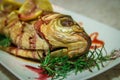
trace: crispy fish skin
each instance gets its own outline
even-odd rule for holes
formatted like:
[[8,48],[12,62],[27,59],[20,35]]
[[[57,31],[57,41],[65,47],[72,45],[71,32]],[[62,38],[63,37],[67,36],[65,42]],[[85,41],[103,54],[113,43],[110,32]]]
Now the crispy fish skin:
[[8,17],[7,24],[9,25],[5,25],[7,26],[3,28],[3,34],[4,34],[11,39],[13,44],[19,48],[25,49],[38,50],[48,50],[49,46],[48,48],[48,45],[45,40],[40,38],[34,29],[34,25],[32,24],[28,24],[30,23],[20,21],[17,13],[16,12],[12,12]]
[[[0,47],[1,49],[17,56],[24,57],[24,58],[39,59],[39,57],[43,58],[47,55],[47,51],[50,50],[52,56],[68,56],[71,58],[77,56],[79,56],[85,53],[90,50],[89,49],[91,44],[91,40],[90,38],[83,28],[83,27],[73,20],[71,16],[63,14],[57,13],[58,12],[53,12],[51,6],[50,6],[48,10],[44,7],[38,6],[38,8],[35,8],[35,10],[33,10],[32,9],[33,13],[31,12],[29,16],[19,16],[21,15],[25,15],[28,13],[23,11],[31,11],[32,10],[29,10],[24,9],[26,5],[27,1],[32,1],[28,3],[30,4],[34,4],[35,6],[39,4],[40,3],[38,0],[26,0],[26,2],[20,8],[17,12],[17,10],[12,11],[8,14],[5,15],[8,17],[2,17],[0,20],[0,34],[2,34],[10,38],[12,42],[12,45],[8,47]],[[39,13],[38,15],[36,10],[40,11],[40,15]],[[36,2],[38,1],[38,3]],[[28,5],[27,8],[28,9]]]

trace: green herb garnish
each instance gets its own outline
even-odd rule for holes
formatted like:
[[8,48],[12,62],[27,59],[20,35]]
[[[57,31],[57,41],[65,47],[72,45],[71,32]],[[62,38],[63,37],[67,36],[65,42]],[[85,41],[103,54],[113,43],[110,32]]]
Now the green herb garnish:
[[68,56],[60,57],[53,57],[50,55],[50,51],[48,51],[48,55],[43,59],[39,61],[42,61],[39,63],[41,63],[40,67],[42,67],[49,76],[52,76],[52,80],[56,79],[63,80],[69,73],[69,72],[73,71],[76,75],[78,72],[82,72],[83,70],[87,69],[92,72],[91,67],[95,67],[96,66],[99,71],[100,68],[100,64],[103,68],[104,66],[103,62],[106,61],[110,60],[110,56],[106,55],[103,55],[104,52],[106,52],[105,48],[103,47],[100,49],[96,49],[96,48],[92,51],[90,51],[83,55],[79,57],[72,58],[66,57]]
[[10,46],[11,42],[10,38],[9,38],[5,36],[0,34],[0,46],[5,47]]

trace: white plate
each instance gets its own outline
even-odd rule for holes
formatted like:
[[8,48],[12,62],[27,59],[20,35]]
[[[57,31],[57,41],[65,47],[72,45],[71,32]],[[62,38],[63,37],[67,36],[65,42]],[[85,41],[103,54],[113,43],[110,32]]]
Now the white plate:
[[[75,13],[64,9],[57,6],[53,6],[55,11],[69,15],[71,15],[75,21],[76,20],[78,22],[83,22],[84,26],[84,28],[88,34],[90,34],[94,32],[98,32],[99,34],[99,39],[103,40],[105,43],[105,47],[108,53],[109,53],[113,50],[116,49],[120,49],[120,44],[119,46],[120,38],[120,31],[110,27],[104,24],[102,24],[94,20],[90,19],[86,17]],[[38,67],[38,65],[40,64],[29,61],[24,60],[14,56],[2,51],[0,51],[0,63],[5,67],[12,73],[21,80],[33,80],[39,77],[39,76],[36,72],[32,71],[25,67],[25,65],[29,65],[31,66]],[[117,59],[112,61],[108,63],[107,64],[104,68],[103,66],[100,70],[98,70],[95,68],[91,69],[94,71],[92,73],[87,70],[84,71],[76,75],[75,75],[72,73],[65,80],[82,80],[90,78],[103,72],[111,68],[120,63],[120,58]]]

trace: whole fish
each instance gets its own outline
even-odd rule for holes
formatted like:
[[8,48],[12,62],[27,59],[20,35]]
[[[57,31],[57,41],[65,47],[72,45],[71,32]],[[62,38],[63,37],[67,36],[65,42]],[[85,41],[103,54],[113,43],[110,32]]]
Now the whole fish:
[[[90,50],[89,49],[91,45],[91,40],[90,38],[81,25],[80,25],[75,21],[73,20],[71,16],[63,14],[56,12],[54,12],[50,3],[48,0],[27,0],[23,3],[19,3],[19,5],[13,0],[6,0],[6,2],[3,2],[2,7],[4,7],[4,10],[0,9],[0,14],[4,16],[0,16],[0,34],[2,34],[11,39],[11,45],[7,47],[1,47],[1,49],[17,56],[23,57],[26,58],[37,59],[44,58],[48,53],[49,50],[51,52],[49,53],[53,56],[68,56],[71,58],[76,56],[80,56]],[[7,7],[10,7],[8,12],[5,14],[4,14],[8,8],[6,8],[6,4],[9,3],[10,3]],[[9,6],[15,6],[18,8],[12,8]]]

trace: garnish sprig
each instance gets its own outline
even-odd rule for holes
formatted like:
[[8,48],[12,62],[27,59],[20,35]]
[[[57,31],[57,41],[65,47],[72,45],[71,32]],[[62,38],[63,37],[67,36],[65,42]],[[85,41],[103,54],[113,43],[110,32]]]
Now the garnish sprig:
[[106,51],[104,47],[103,45],[103,47],[98,49],[96,48],[93,50],[91,50],[83,55],[78,57],[70,58],[68,56],[58,57],[53,57],[50,55],[50,51],[48,51],[48,53],[46,57],[43,59],[39,61],[41,61],[40,65],[41,63],[40,67],[41,67],[46,71],[43,73],[46,73],[50,76],[52,76],[52,80],[57,79],[62,80],[67,77],[68,74],[69,76],[69,72],[73,71],[73,73],[78,74],[76,73],[81,72],[86,69],[87,69],[92,72],[91,66],[92,67],[97,67],[98,70],[100,70],[100,63],[103,68],[104,66],[103,62],[106,61],[110,60],[110,56],[106,55],[108,54],[104,55],[102,54],[106,52]]
[[0,35],[0,46],[5,47],[11,46],[10,45],[11,43],[11,39],[1,34]]

